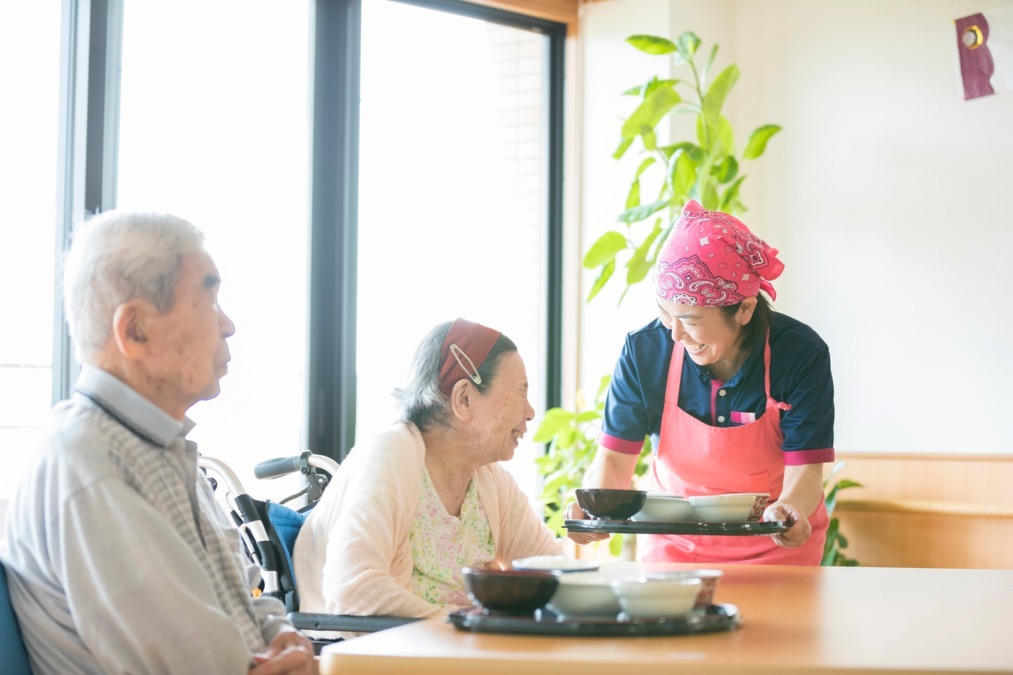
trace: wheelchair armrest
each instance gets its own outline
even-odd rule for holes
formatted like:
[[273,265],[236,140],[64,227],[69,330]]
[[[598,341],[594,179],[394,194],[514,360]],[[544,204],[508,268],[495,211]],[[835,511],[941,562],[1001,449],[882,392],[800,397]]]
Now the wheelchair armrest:
[[375,632],[422,620],[416,617],[374,616],[341,615],[321,613],[299,612],[289,612],[287,616],[296,628],[303,630],[330,631],[366,632]]

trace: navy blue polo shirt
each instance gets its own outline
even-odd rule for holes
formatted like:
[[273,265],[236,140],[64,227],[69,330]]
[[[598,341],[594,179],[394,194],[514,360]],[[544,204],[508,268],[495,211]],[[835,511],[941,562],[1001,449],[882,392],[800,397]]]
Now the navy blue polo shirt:
[[[828,347],[814,330],[789,316],[773,311],[770,330],[771,364],[771,394],[775,400],[791,404],[790,410],[780,412],[786,466],[834,461],[833,436],[834,412],[833,385]],[[669,370],[674,347],[680,348],[658,318],[642,328],[629,333],[614,371],[607,397],[599,444],[609,449],[628,454],[640,453],[645,435],[650,435],[656,452]],[[765,411],[763,340],[752,344],[750,353],[740,370],[727,382],[718,381],[706,367],[697,366],[688,356],[684,360],[678,407],[706,424],[721,427],[741,425],[759,419]]]

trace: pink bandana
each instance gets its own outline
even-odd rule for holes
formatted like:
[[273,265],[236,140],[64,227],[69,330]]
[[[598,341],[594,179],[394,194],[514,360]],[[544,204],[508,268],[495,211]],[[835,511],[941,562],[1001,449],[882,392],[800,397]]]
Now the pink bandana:
[[482,325],[458,318],[451,325],[441,349],[441,367],[439,377],[440,391],[448,397],[457,381],[467,378],[478,384],[482,384],[482,379],[478,372],[501,333]]
[[749,297],[755,297],[761,289],[776,300],[776,294],[770,282],[782,273],[784,265],[776,258],[778,251],[751,233],[743,223],[731,215],[703,209],[698,202],[691,200],[684,206],[681,217],[659,253],[656,266],[657,297],[683,304],[714,307],[734,305]]

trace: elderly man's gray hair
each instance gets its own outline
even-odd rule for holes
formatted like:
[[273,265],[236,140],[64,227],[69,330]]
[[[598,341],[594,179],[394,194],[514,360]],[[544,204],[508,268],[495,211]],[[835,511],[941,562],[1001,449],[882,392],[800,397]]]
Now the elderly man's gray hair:
[[130,300],[141,299],[151,303],[162,313],[172,310],[175,291],[184,255],[203,249],[204,234],[186,220],[164,213],[108,211],[83,222],[75,229],[71,246],[64,262],[64,311],[78,360],[103,348],[111,334],[113,316],[117,307]]

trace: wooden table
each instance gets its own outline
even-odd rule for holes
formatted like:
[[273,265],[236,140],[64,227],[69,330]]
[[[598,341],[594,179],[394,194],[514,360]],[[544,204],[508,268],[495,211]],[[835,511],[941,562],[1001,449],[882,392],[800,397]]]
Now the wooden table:
[[[744,620],[740,628],[731,632],[661,637],[578,638],[467,633],[439,620],[428,620],[326,646],[320,658],[321,675],[414,674],[447,675],[493,675],[549,673],[559,675],[694,673],[830,674],[873,673],[1013,673],[1013,570],[987,570],[843,567],[839,568],[731,565],[713,565],[725,572],[714,600],[738,605]],[[690,567],[673,564],[608,563],[608,573]]]

